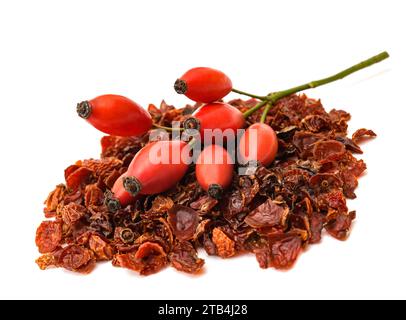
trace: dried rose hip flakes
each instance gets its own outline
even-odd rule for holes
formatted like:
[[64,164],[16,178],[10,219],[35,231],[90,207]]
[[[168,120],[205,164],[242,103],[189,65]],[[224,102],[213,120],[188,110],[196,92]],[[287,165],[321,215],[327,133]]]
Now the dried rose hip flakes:
[[[266,121],[277,132],[279,148],[276,160],[269,167],[259,167],[254,174],[235,178],[220,200],[211,198],[199,187],[192,169],[175,187],[164,193],[140,197],[133,203],[114,212],[106,204],[106,199],[114,183],[126,170],[133,157],[148,141],[148,136],[134,137],[106,136],[102,138],[102,154],[99,160],[92,159],[77,162],[65,170],[65,183],[57,186],[49,195],[45,203],[44,214],[47,219],[38,227],[35,241],[41,255],[36,262],[40,268],[61,267],[75,272],[88,273],[92,271],[97,261],[111,260],[114,265],[134,270],[143,275],[155,273],[170,265],[178,270],[190,273],[198,273],[202,268],[205,261],[197,256],[197,248],[204,248],[208,254],[228,258],[241,253],[254,253],[261,268],[273,267],[279,269],[290,268],[306,245],[320,242],[323,228],[333,237],[344,240],[348,237],[356,211],[349,212],[346,203],[346,198],[355,198],[354,191],[358,184],[357,179],[366,168],[365,162],[355,158],[351,153],[362,153],[358,142],[376,136],[372,130],[359,129],[351,137],[347,137],[347,126],[350,116],[347,112],[339,110],[325,111],[320,101],[308,98],[304,95],[293,95],[280,99],[269,111]],[[149,111],[155,123],[169,127],[172,121],[184,121],[200,104],[177,109],[163,102],[159,108],[149,105]],[[229,100],[229,104],[244,112],[257,103],[254,99],[246,100]],[[246,126],[256,123],[263,112],[259,110],[246,118]]]

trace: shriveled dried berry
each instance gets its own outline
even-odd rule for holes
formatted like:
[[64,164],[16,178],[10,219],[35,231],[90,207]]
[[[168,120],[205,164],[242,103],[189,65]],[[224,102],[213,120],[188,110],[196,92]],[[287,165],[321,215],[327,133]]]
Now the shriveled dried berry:
[[257,259],[259,263],[261,268],[273,267],[277,269],[284,269],[289,268],[293,265],[301,251],[301,247],[302,241],[300,236],[296,234],[291,234],[288,233],[284,234],[279,234],[274,236],[270,236],[267,240],[268,241],[268,245],[265,249],[261,249],[256,252]]
[[149,275],[157,272],[161,269],[167,265],[168,261],[166,254],[160,245],[156,243],[150,242],[145,242],[140,246],[136,252],[132,252],[125,254],[120,254],[115,256],[113,262],[114,265],[133,270],[138,272],[142,275]]
[[40,253],[49,253],[55,250],[59,246],[62,239],[62,225],[60,221],[44,221],[38,228],[36,233],[36,237],[35,241],[37,246]]
[[48,196],[45,202],[45,206],[44,211],[46,215],[48,214],[55,213],[56,210],[59,204],[63,201],[66,191],[66,187],[64,184],[60,184],[56,186],[56,187]]
[[270,199],[269,199],[251,212],[247,216],[244,221],[250,226],[254,228],[274,227],[277,226],[284,227],[286,222],[287,216],[289,212],[289,208],[280,206]]
[[176,205],[170,209],[168,216],[168,221],[176,237],[180,240],[188,240],[192,239],[197,227],[199,221],[199,217],[196,211],[190,208],[184,206]]
[[357,131],[353,133],[352,138],[352,140],[356,143],[357,143],[361,141],[366,138],[371,138],[376,137],[376,133],[371,130],[367,130],[369,129],[361,128],[363,129],[358,129]]
[[62,219],[66,225],[70,225],[74,224],[80,220],[86,213],[86,208],[78,204],[72,202],[63,207],[61,211]]
[[226,235],[220,228],[216,227],[213,231],[212,240],[215,245],[217,250],[216,251],[218,255],[219,256],[223,258],[228,258],[234,256],[236,253],[235,242]]
[[95,259],[93,251],[90,250],[77,245],[70,245],[62,250],[59,257],[58,261],[58,265],[68,270],[81,273],[86,274],[91,272],[95,266],[96,259]]
[[337,215],[327,223],[326,228],[327,232],[333,236],[334,237],[340,240],[344,240],[348,237],[352,222],[355,219],[356,215],[355,211],[352,211],[348,213],[340,213]]
[[94,253],[98,261],[99,260],[111,260],[113,257],[114,252],[113,249],[108,242],[101,238],[99,235],[94,234],[90,236],[89,241],[89,247]]
[[204,260],[197,257],[197,253],[195,249],[191,243],[187,241],[182,241],[177,244],[172,251],[169,256],[170,261],[172,266],[178,270],[189,273],[195,273],[201,270],[204,264]]

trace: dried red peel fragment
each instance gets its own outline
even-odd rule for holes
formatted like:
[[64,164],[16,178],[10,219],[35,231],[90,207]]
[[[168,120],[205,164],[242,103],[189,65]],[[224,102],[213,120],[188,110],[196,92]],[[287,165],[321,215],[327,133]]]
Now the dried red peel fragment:
[[331,235],[337,239],[341,240],[345,240],[348,237],[352,222],[355,219],[356,215],[355,211],[352,211],[348,213],[340,213],[337,215],[327,223],[326,228],[327,232]]
[[114,251],[110,244],[106,241],[101,238],[100,236],[94,234],[90,236],[89,241],[89,247],[94,253],[98,261],[99,260],[111,260],[113,257]]
[[197,252],[191,243],[187,241],[182,241],[177,244],[172,251],[169,256],[170,261],[172,266],[176,269],[188,273],[195,273],[199,272],[202,268],[204,264],[204,260],[197,257]]
[[177,205],[172,207],[169,211],[168,217],[168,221],[172,229],[175,236],[180,240],[188,240],[192,239],[198,225],[199,219],[197,212],[190,208],[183,206]]
[[59,246],[62,239],[62,225],[60,221],[44,221],[38,228],[36,233],[36,237],[35,241],[37,246],[40,253],[49,253],[55,250]]
[[302,242],[301,237],[295,234],[280,234],[271,236],[267,239],[268,243],[266,247],[262,249],[256,250],[256,256],[258,261],[261,268],[266,268],[273,267],[277,269],[285,269],[289,268],[293,265],[302,249]]
[[140,246],[136,252],[132,252],[125,254],[120,254],[115,256],[113,262],[114,265],[133,270],[138,272],[142,275],[149,275],[157,272],[161,269],[167,265],[168,261],[166,254],[160,245],[156,243],[150,242],[145,242]]
[[56,257],[57,261],[57,266],[62,267],[70,271],[86,274],[91,272],[95,268],[96,260],[92,251],[88,249],[78,245],[69,245],[60,251]]
[[214,228],[212,238],[213,243],[215,244],[216,248],[217,255],[223,258],[228,258],[234,256],[236,253],[235,242],[226,235],[221,229],[217,227],[218,228]]
[[268,199],[267,201],[248,214],[244,221],[245,223],[254,228],[274,227],[277,226],[284,227],[289,212],[289,208],[280,206],[271,200],[273,199]]
[[74,224],[80,220],[86,213],[86,208],[80,205],[73,202],[72,202],[64,206],[61,210],[61,216],[64,223],[69,226]]

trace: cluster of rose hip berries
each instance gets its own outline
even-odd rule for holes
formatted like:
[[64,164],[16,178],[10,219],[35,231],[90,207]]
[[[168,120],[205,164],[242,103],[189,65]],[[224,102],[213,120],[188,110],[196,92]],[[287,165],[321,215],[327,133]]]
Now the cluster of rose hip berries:
[[[150,142],[137,153],[126,171],[115,183],[111,191],[107,204],[110,210],[115,210],[132,202],[141,195],[149,195],[161,193],[175,186],[182,178],[188,170],[189,164],[180,154],[190,154],[193,143],[197,140],[192,138],[189,142],[179,139]],[[206,130],[215,130],[220,133],[231,132],[235,137],[237,130],[245,128],[246,123],[245,119],[248,115],[244,114],[234,107],[220,100],[232,91],[232,83],[229,77],[222,72],[214,69],[201,67],[189,70],[175,82],[174,87],[177,93],[184,94],[193,101],[203,103],[190,117],[186,119],[178,130],[196,130],[202,138]],[[85,119],[97,129],[107,134],[119,136],[140,136],[146,134],[154,125],[150,114],[138,104],[125,97],[111,94],[100,96],[88,101],[83,101],[77,105],[77,112],[79,116]],[[213,139],[208,144],[206,140],[203,149],[197,158],[195,171],[197,180],[201,187],[212,197],[217,199],[221,198],[223,190],[231,184],[235,161],[221,143]],[[254,163],[260,163],[265,166],[271,164],[275,157],[278,149],[278,141],[275,131],[268,125],[262,122],[253,124],[244,131],[238,143],[238,153],[241,164]],[[156,155],[166,155],[166,161],[155,161]],[[169,130],[176,130],[172,128],[165,128]]]

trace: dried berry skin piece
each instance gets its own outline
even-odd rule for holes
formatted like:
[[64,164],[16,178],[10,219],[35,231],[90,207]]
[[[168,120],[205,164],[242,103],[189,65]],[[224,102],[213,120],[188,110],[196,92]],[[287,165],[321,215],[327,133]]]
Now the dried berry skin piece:
[[234,256],[236,253],[235,242],[231,239],[218,227],[217,227],[213,229],[212,236],[212,240],[216,247],[216,249],[217,255],[223,258],[228,258]]
[[343,182],[343,192],[345,196],[346,197],[350,199],[355,199],[356,197],[355,193],[354,192],[358,185],[358,181],[356,176],[350,172],[346,171],[342,171],[344,172],[341,172],[341,178]]
[[326,222],[326,216],[316,212],[315,211],[310,218],[310,236],[309,243],[312,244],[319,243],[321,240],[322,235],[322,231]]
[[347,137],[346,137],[339,136],[334,139],[336,140],[342,143],[343,143],[347,150],[348,150],[354,153],[360,154],[364,153],[363,152],[359,146],[351,139]]
[[61,214],[63,222],[67,225],[72,225],[79,221],[86,213],[86,208],[80,205],[73,202],[64,206],[61,211]]
[[355,132],[354,132],[352,136],[352,140],[356,143],[360,142],[361,141],[366,138],[373,138],[377,136],[375,132],[374,131],[363,128],[361,129],[359,129]]
[[59,221],[44,221],[38,228],[36,233],[36,237],[35,241],[38,248],[39,252],[43,254],[45,253],[49,253],[55,250],[59,246],[62,239],[62,223]]
[[169,257],[171,264],[175,269],[188,273],[195,273],[199,272],[202,268],[204,264],[204,260],[197,257],[197,252],[191,243],[187,241],[183,241],[176,244],[173,250],[169,255]]
[[319,211],[322,212],[327,213],[331,211],[331,210],[341,212],[347,212],[348,210],[346,203],[346,200],[342,192],[338,190],[332,190],[331,192],[325,193],[322,194],[317,197],[316,201]]
[[91,272],[94,269],[96,261],[93,251],[90,250],[77,245],[70,245],[62,250],[58,260],[58,266],[62,267],[68,270],[80,273],[87,274]]
[[136,252],[132,252],[124,254],[119,254],[114,257],[113,264],[121,267],[130,269],[138,272],[142,275],[149,275],[157,272],[167,265],[168,261],[166,254],[160,245],[156,243],[150,242],[145,242],[140,246]]
[[148,212],[147,214],[162,214],[166,213],[173,207],[174,203],[172,199],[168,197],[166,197],[159,195],[153,200],[151,208]]
[[270,199],[267,200],[267,201],[249,213],[245,219],[245,223],[254,228],[259,228],[280,226],[283,227],[285,226],[287,217],[289,213],[289,208],[280,206]]
[[97,184],[86,185],[84,196],[84,203],[86,207],[93,206],[99,206],[103,204],[104,198],[104,194],[102,190],[97,186]]
[[89,247],[94,253],[98,261],[99,260],[111,260],[113,257],[114,252],[113,249],[108,242],[104,240],[99,236],[95,234],[94,234],[90,236],[89,241]]
[[69,168],[65,172],[66,180],[66,184],[69,190],[76,190],[80,187],[88,183],[90,178],[93,173],[93,171],[85,167],[79,167],[75,166],[78,168],[66,176],[66,173],[70,171]]
[[199,213],[204,214],[208,213],[215,207],[218,202],[219,201],[213,198],[208,195],[204,195],[198,199],[190,204],[190,206],[191,208],[199,211]]
[[306,130],[310,131],[315,133],[323,131],[327,131],[331,130],[332,123],[331,122],[330,118],[326,115],[309,115],[307,116],[301,120],[300,126]]
[[56,186],[56,187],[48,196],[44,203],[45,204],[44,213],[47,215],[55,212],[59,204],[63,201],[66,191],[66,187],[64,184],[60,184]]
[[309,185],[314,191],[317,194],[330,191],[330,190],[337,189],[343,187],[343,181],[336,175],[332,173],[320,173],[311,177],[308,182]]
[[326,141],[320,141],[316,143],[314,147],[313,154],[314,158],[322,162],[335,161],[339,159],[344,156],[346,149],[345,151],[345,146],[341,142],[334,140],[328,140]]
[[117,158],[121,160],[129,154],[135,155],[143,145],[143,137],[128,137],[108,136],[104,136],[101,140],[101,145],[102,149],[101,158],[113,157]]
[[288,269],[293,265],[302,249],[302,241],[300,236],[296,234],[292,233],[287,233],[285,234],[279,234],[274,236],[270,236],[267,240],[268,242],[268,246],[264,248],[255,251],[257,259],[261,268],[266,268],[273,267],[277,269]]
[[168,219],[169,224],[171,227],[175,236],[178,240],[188,240],[192,239],[198,225],[199,221],[199,217],[197,212],[191,208],[179,205],[175,205],[169,210]]
[[46,253],[48,254],[45,254],[36,259],[36,263],[41,270],[45,270],[51,267],[56,267],[57,265],[57,260],[54,255],[55,254],[50,253]]
[[355,211],[352,211],[348,213],[340,213],[327,223],[327,224],[325,228],[330,235],[339,240],[346,240],[349,234],[352,222],[355,219],[356,215]]

